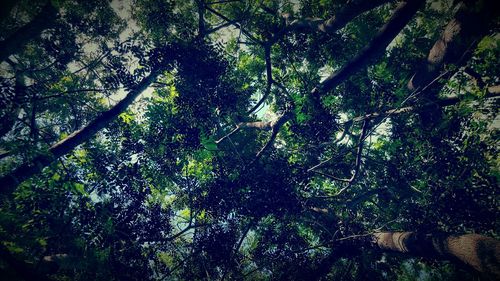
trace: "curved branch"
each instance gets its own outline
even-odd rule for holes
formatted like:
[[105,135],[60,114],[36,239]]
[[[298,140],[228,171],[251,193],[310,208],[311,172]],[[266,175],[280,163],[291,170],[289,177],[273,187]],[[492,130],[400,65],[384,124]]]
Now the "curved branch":
[[324,176],[330,178],[330,179],[347,183],[347,185],[341,189],[335,194],[327,197],[335,197],[340,195],[352,185],[358,176],[361,165],[361,160],[363,148],[363,145],[368,128],[368,120],[365,120],[362,127],[357,146],[356,158],[354,167],[354,171],[350,178],[340,178],[326,173],[320,172],[314,169],[320,166],[319,164],[307,170]]
[[259,160],[261,156],[265,153],[265,151],[271,147],[275,140],[282,126],[292,118],[293,116],[292,112],[287,112],[281,116],[276,122],[272,123],[271,127],[272,129],[272,133],[269,139],[265,145],[259,150],[255,157],[249,164],[250,167],[252,165]]
[[270,52],[271,48],[269,44],[264,47],[265,55],[266,73],[267,83],[266,88],[264,94],[260,100],[248,111],[248,114],[250,114],[257,110],[264,102],[268,97],[270,95],[272,86],[274,82],[272,76],[272,67],[271,63]]

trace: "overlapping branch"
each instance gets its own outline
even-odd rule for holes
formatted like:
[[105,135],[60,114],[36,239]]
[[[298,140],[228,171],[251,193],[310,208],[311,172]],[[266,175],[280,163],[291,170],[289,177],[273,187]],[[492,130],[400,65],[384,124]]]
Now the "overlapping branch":
[[265,145],[259,150],[255,157],[250,164],[251,165],[260,159],[260,158],[273,144],[282,126],[287,122],[293,117],[293,113],[292,112],[288,112],[284,114],[277,120],[277,121],[273,123],[271,127],[272,131],[271,135],[269,139]]
[[361,161],[363,149],[363,145],[368,128],[368,120],[365,120],[363,124],[357,145],[357,149],[355,162],[353,172],[350,178],[342,178],[322,172],[316,170],[321,167],[321,165],[317,165],[307,170],[310,172],[316,173],[336,181],[347,183],[347,185],[337,192],[334,196],[338,196],[346,190],[353,184],[357,177],[359,173],[361,165]]
[[[415,105],[387,110],[379,112],[375,112],[353,118],[345,122],[346,123],[358,122],[366,120],[377,119],[375,118],[391,115],[395,115],[413,112],[418,109],[435,106],[444,107],[451,106],[457,104],[464,99],[460,96],[451,96],[453,97],[444,98],[429,102],[422,105]],[[488,99],[493,98],[500,97],[500,86],[492,86],[488,88],[488,94],[483,98]]]

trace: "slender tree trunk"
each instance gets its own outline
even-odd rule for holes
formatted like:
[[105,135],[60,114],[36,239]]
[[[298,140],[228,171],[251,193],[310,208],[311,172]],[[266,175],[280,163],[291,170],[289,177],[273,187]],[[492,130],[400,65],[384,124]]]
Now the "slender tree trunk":
[[31,162],[22,164],[16,169],[0,178],[0,194],[8,194],[14,191],[18,184],[22,182],[37,173],[60,157],[70,152],[79,145],[92,138],[98,131],[106,126],[110,123],[121,113],[126,110],[129,105],[156,79],[158,73],[152,73],[133,88],[127,95],[127,96],[109,110],[104,112],[86,126],[70,135],[66,138],[51,146],[47,155],[41,155],[34,158]]
[[17,52],[31,40],[38,37],[43,31],[53,25],[56,19],[57,12],[56,8],[52,6],[51,1],[49,1],[36,16],[28,23],[11,35],[4,40],[0,42],[0,63],[6,59],[11,55]]
[[359,52],[359,54],[352,59],[341,68],[326,79],[311,91],[312,96],[317,98],[320,95],[333,89],[356,72],[367,65],[371,60],[378,56],[401,31],[413,17],[419,8],[425,1],[421,0],[408,0],[399,5],[388,22],[382,27],[369,44]]
[[447,259],[461,262],[490,277],[494,277],[500,280],[500,241],[492,238],[476,234],[454,235],[421,234],[413,232],[381,232],[373,234],[373,246],[383,251],[389,251],[398,252],[420,257],[426,257],[440,259]]

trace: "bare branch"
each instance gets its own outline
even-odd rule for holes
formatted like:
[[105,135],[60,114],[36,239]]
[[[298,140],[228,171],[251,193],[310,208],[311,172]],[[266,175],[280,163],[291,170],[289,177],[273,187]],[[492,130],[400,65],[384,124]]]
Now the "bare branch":
[[259,129],[268,130],[272,128],[272,122],[268,122],[258,121],[256,122],[245,122],[239,123],[235,129],[234,129],[229,133],[215,142],[217,144],[221,143],[222,142],[236,133],[241,129],[244,128],[252,128]]

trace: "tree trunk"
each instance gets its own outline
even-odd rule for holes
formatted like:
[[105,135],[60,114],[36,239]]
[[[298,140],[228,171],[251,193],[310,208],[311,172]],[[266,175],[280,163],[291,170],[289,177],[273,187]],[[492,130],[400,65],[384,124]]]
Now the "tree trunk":
[[412,232],[381,232],[373,234],[373,246],[383,251],[391,251],[409,254],[413,256],[434,258],[439,259],[447,259],[457,261],[464,263],[487,276],[500,279],[500,241],[492,238],[476,234],[452,235],[423,234]]
[[51,146],[47,155],[40,155],[34,158],[31,162],[23,164],[8,174],[0,177],[0,194],[8,194],[14,191],[17,185],[37,173],[62,156],[70,152],[79,145],[92,138],[98,131],[106,126],[110,123],[121,113],[126,110],[129,105],[156,79],[158,73],[152,73],[133,88],[127,95],[127,96],[109,110],[104,112],[86,126],[79,130],[74,132],[66,138]]
[[424,86],[437,77],[444,64],[460,64],[466,61],[481,38],[487,34],[489,25],[494,17],[498,15],[498,7],[495,7],[494,0],[466,0],[458,3],[458,9],[453,19],[448,23],[440,37],[431,49],[428,55],[427,60],[421,69],[416,72],[408,84],[410,91]]
[[425,1],[421,0],[409,0],[399,5],[388,22],[382,27],[369,44],[356,56],[347,63],[341,68],[326,79],[311,91],[312,96],[316,98],[320,95],[333,89],[348,78],[357,71],[365,66],[373,59],[386,49],[390,42],[394,39],[413,17],[419,8]]
[[6,59],[11,55],[17,52],[31,40],[38,37],[42,32],[44,30],[52,26],[56,19],[57,11],[53,5],[52,7],[51,1],[49,1],[36,16],[28,23],[11,35],[4,40],[0,42],[0,63]]

